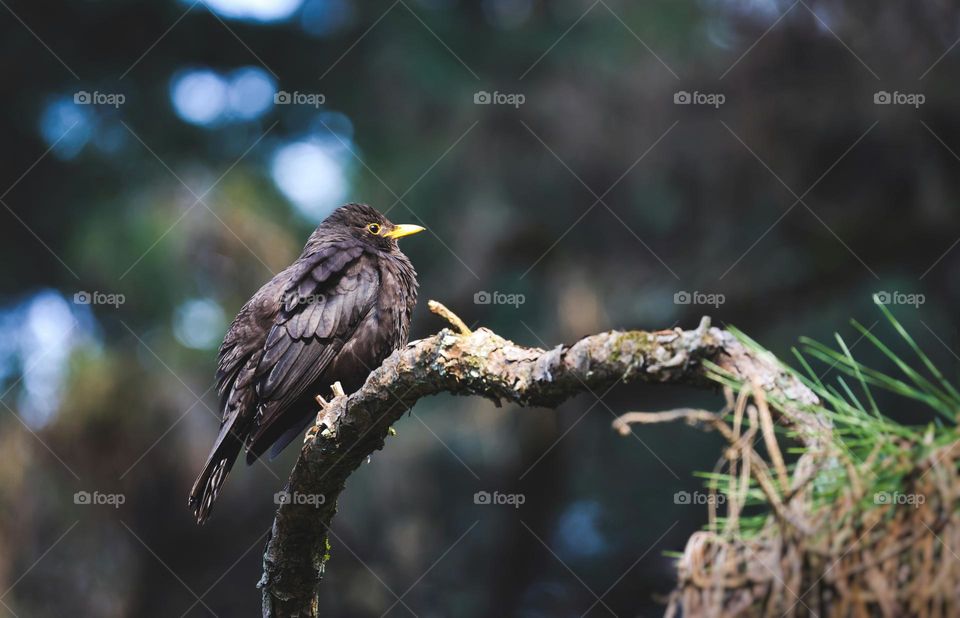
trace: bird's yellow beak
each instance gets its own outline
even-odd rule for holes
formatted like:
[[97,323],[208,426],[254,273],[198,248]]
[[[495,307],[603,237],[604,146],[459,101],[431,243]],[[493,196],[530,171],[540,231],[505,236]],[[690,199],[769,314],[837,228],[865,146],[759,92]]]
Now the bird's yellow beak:
[[400,224],[394,226],[391,230],[383,234],[384,237],[395,239],[419,233],[426,229],[422,226],[410,224]]

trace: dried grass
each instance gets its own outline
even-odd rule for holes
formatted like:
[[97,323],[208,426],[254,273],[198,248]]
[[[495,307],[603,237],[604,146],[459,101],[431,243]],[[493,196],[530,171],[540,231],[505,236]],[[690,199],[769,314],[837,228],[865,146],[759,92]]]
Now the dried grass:
[[[835,438],[821,440],[821,452],[805,451],[789,470],[780,446],[785,438],[775,432],[774,418],[762,389],[747,384],[736,395],[727,387],[727,408],[717,414],[701,410],[679,410],[658,414],[630,413],[617,421],[621,429],[630,424],[682,420],[716,429],[728,443],[711,486],[715,498],[721,492],[726,500],[710,500],[709,527],[691,536],[678,563],[679,581],[668,602],[666,617],[695,616],[715,617],[754,616],[841,618],[867,616],[937,618],[960,616],[960,527],[956,508],[960,483],[958,476],[959,445],[933,446],[931,432],[919,444],[902,437],[881,436],[877,446],[859,461]],[[743,512],[758,503],[758,489],[768,513],[762,524],[744,526]],[[897,478],[894,493],[878,491],[882,479]],[[822,491],[817,484],[833,484],[833,491]]]

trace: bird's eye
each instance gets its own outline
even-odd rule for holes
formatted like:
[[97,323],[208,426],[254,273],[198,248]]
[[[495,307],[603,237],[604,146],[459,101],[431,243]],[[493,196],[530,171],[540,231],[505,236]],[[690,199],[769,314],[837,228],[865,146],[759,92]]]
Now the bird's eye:
[[376,235],[380,235],[379,234],[381,230],[381,226],[380,225],[375,223],[372,223],[367,226],[367,230],[372,234]]

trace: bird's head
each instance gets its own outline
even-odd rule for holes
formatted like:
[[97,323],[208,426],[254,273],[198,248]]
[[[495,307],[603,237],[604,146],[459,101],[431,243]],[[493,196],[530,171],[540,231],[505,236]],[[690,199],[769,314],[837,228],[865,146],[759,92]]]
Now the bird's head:
[[371,245],[383,251],[389,251],[397,249],[397,240],[402,237],[418,233],[426,229],[420,226],[409,224],[394,224],[378,211],[372,207],[365,204],[351,203],[337,209],[322,223],[318,231],[324,228],[334,228],[341,232],[346,233],[366,244]]

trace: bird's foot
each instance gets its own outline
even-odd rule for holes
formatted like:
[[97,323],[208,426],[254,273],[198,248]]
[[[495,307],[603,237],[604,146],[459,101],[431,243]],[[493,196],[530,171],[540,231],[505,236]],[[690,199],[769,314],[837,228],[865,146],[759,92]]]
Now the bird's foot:
[[[318,434],[323,434],[329,427],[325,420],[332,401],[338,397],[346,395],[341,383],[337,381],[330,387],[334,398],[329,401],[319,394],[314,397],[320,407],[314,424],[308,428],[304,439],[304,443],[315,440]],[[320,430],[323,426],[323,431]]]

